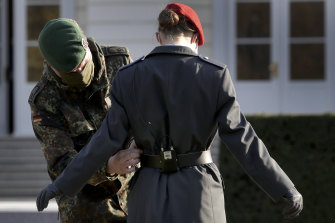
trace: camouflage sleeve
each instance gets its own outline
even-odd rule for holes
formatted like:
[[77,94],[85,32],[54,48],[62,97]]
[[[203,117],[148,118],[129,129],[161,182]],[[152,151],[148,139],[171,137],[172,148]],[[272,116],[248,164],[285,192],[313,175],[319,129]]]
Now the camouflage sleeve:
[[[131,174],[119,175],[118,176],[118,180],[120,181],[121,185],[121,186],[117,193],[119,204],[123,210],[127,213],[128,213],[127,201],[130,191],[130,187],[132,178],[134,177],[134,173],[129,173]],[[138,169],[135,170],[138,171]]]
[[[55,114],[44,111],[37,108],[35,104],[31,104],[31,112],[32,124],[35,135],[39,142],[40,142],[42,151],[46,159],[47,163],[48,172],[52,180],[55,180],[61,173],[65,168],[77,154],[77,151],[75,150],[73,142],[62,122],[62,118]],[[100,169],[93,175],[87,183],[92,185],[96,185],[103,182],[109,180],[113,180],[107,178],[106,173],[106,165],[102,165]]]

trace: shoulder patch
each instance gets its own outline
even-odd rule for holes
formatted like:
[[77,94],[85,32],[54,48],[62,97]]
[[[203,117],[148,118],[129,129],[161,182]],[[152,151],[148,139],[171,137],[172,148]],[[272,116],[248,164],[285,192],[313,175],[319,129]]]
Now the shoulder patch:
[[226,65],[224,64],[209,58],[210,57],[199,55],[198,57],[203,61],[204,61],[208,63],[216,66],[220,68],[225,69],[226,67]]
[[28,102],[30,104],[34,103],[36,97],[41,91],[44,87],[44,84],[42,84],[39,82],[32,90],[29,97]]
[[116,46],[101,46],[101,48],[103,52],[104,56],[122,55],[124,55],[129,56],[129,52],[128,48],[124,47]]
[[145,58],[145,56],[143,56],[139,58],[134,61],[133,62],[121,67],[120,69],[119,67],[119,71],[123,70],[135,64],[144,60]]

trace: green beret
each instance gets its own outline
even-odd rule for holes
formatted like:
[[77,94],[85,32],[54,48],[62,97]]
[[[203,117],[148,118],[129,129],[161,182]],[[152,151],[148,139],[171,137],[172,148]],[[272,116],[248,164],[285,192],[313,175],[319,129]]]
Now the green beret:
[[50,20],[45,26],[42,30],[39,36],[38,41],[39,47],[42,54],[46,61],[59,72],[70,72],[77,67],[81,63],[84,58],[86,51],[87,43],[86,38],[77,23],[70,19],[64,18],[57,18],[59,19]]

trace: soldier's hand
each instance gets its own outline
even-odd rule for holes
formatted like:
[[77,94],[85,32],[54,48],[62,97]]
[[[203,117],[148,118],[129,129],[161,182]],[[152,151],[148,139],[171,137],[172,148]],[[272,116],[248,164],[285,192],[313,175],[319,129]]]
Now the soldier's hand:
[[[133,138],[130,142],[129,146],[127,147],[130,149],[140,149],[138,148],[137,147],[137,146],[134,139]],[[137,167],[134,169],[139,168],[140,168],[140,162],[139,162],[135,165],[133,166]],[[142,150],[141,149],[140,153],[144,152]],[[130,168],[129,166],[128,168]]]
[[140,161],[140,156],[142,152],[142,150],[138,149],[134,141],[130,144],[129,149],[121,150],[113,156],[109,158],[107,165],[107,172],[110,174],[125,174],[130,173],[135,171],[135,167]]
[[49,200],[53,198],[61,193],[59,189],[53,184],[50,184],[42,190],[39,194],[37,198],[36,203],[38,211],[42,211],[48,206]]
[[297,217],[299,215],[303,208],[303,200],[302,195],[295,189],[297,188],[291,188],[284,196],[285,201],[288,203],[288,204],[283,211],[283,214],[285,218],[290,219]]

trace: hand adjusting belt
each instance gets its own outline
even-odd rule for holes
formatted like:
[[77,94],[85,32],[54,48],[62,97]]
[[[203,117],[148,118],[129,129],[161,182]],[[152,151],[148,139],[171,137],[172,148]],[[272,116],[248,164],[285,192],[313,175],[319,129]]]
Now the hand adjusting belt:
[[160,169],[165,173],[169,173],[178,171],[179,169],[180,168],[199,165],[204,164],[212,163],[213,162],[210,150],[196,152],[192,153],[182,154],[176,155],[174,150],[167,151],[161,152],[161,155],[152,155],[142,154],[141,157],[141,166],[144,167],[155,168]]

